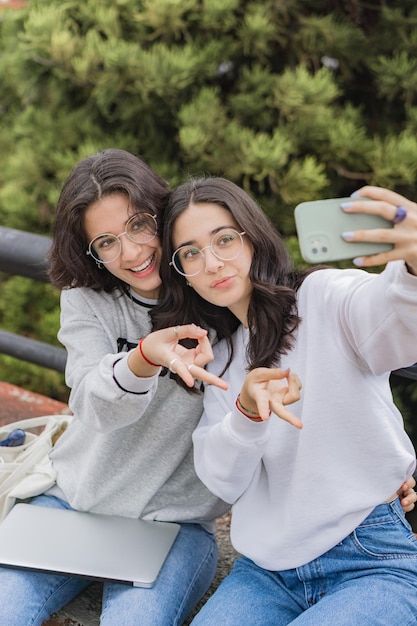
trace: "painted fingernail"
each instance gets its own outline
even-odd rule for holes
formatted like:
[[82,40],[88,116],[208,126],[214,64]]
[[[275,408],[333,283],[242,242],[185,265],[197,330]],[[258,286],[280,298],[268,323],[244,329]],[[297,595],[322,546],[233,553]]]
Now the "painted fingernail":
[[343,232],[341,236],[342,236],[342,238],[346,240],[350,240],[354,238],[354,233],[350,231],[345,231],[347,232]]
[[342,210],[344,210],[352,208],[353,204],[352,202],[343,202],[340,204],[340,208],[341,206]]
[[353,263],[354,265],[360,267],[358,266],[363,266],[364,262],[363,258],[358,257],[358,258],[353,259]]

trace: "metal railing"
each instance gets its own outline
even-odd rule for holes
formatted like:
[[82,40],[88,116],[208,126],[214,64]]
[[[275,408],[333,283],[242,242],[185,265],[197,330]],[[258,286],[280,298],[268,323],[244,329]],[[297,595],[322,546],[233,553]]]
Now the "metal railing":
[[[46,257],[51,244],[51,238],[44,236],[4,227],[0,227],[0,271],[13,275],[17,275],[43,282],[48,282]],[[67,354],[65,349],[58,347],[33,339],[0,329],[0,353],[63,373],[65,369]]]
[[4,227],[0,227],[0,270],[11,275],[18,275],[30,278],[39,281],[48,282],[46,258],[51,245],[51,240],[49,237]]

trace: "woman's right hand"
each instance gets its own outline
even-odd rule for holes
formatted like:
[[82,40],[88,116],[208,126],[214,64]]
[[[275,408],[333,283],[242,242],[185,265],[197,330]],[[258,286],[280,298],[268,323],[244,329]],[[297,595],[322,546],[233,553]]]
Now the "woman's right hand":
[[414,490],[415,484],[416,486],[416,481],[413,476],[406,480],[397,492],[402,507],[405,513],[410,512],[415,508],[415,503],[417,500],[417,494]]
[[302,421],[285,407],[299,400],[301,396],[300,392],[302,385],[297,375],[289,370],[283,370],[279,368],[256,368],[247,374],[239,396],[240,404],[252,412],[257,413],[264,420],[268,419],[271,411],[283,420],[288,422],[297,428],[302,429]]
[[[164,329],[153,332],[148,335],[139,343],[138,348],[129,354],[128,363],[131,370],[137,377],[143,377],[154,375],[159,367],[166,367],[172,372],[178,375],[190,387],[194,386],[195,379],[214,385],[225,390],[228,386],[222,379],[210,373],[204,369],[205,365],[213,360],[213,354],[207,331],[193,323]],[[197,342],[195,348],[187,348],[179,343],[180,339],[193,339]]]
[[[377,214],[393,222],[393,228],[361,230],[343,234],[343,236],[349,235],[347,241],[358,242],[363,241],[389,243],[393,244],[393,249],[373,255],[364,256],[355,259],[355,264],[363,268],[381,265],[397,260],[404,260],[410,273],[417,275],[417,204],[401,195],[388,189],[372,186],[365,186],[356,192],[350,202],[343,202],[343,209],[349,213],[360,213]],[[399,208],[403,214],[398,222],[394,224]],[[368,199],[363,201],[357,198],[361,196]]]

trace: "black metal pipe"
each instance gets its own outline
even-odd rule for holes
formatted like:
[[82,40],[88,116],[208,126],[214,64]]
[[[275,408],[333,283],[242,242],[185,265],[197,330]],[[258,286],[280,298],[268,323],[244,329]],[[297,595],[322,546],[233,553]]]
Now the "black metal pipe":
[[19,275],[43,282],[48,282],[47,270],[48,266],[46,257],[51,245],[51,238],[46,236],[31,233],[4,227],[0,227],[0,270],[11,275]]
[[39,365],[59,372],[64,373],[67,357],[66,349],[54,346],[26,337],[2,330],[0,330],[0,353],[9,355],[18,359]]
[[392,375],[398,376],[410,379],[417,380],[417,364],[414,364],[414,365],[404,368],[399,369],[392,372]]

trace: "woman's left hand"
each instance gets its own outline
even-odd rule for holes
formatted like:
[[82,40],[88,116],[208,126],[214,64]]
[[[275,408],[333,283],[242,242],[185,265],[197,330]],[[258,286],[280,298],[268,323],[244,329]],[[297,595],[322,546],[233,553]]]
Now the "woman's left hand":
[[298,417],[286,408],[287,405],[297,402],[300,398],[300,393],[302,386],[301,382],[297,375],[289,370],[283,370],[280,368],[267,368],[261,367],[250,371],[246,376],[239,397],[241,401],[241,405],[256,414],[256,413],[264,420],[269,419],[271,410],[280,418],[301,430],[302,422]]
[[[417,204],[401,195],[388,189],[372,186],[365,186],[358,190],[354,195],[371,199],[361,201],[353,197],[349,207],[344,207],[345,212],[376,214],[381,216],[389,221],[393,221],[393,228],[387,228],[367,230],[355,230],[353,236],[349,238],[349,242],[380,242],[393,244],[394,247],[390,250],[373,255],[365,256],[355,259],[355,264],[361,267],[368,267],[382,265],[395,260],[404,260],[410,273],[417,275]],[[398,223],[394,223],[394,219],[399,219]]]
[[417,501],[417,494],[414,490],[416,483],[415,479],[411,476],[400,488],[397,492],[402,507],[405,513],[407,513],[413,510],[415,506],[415,502]]

